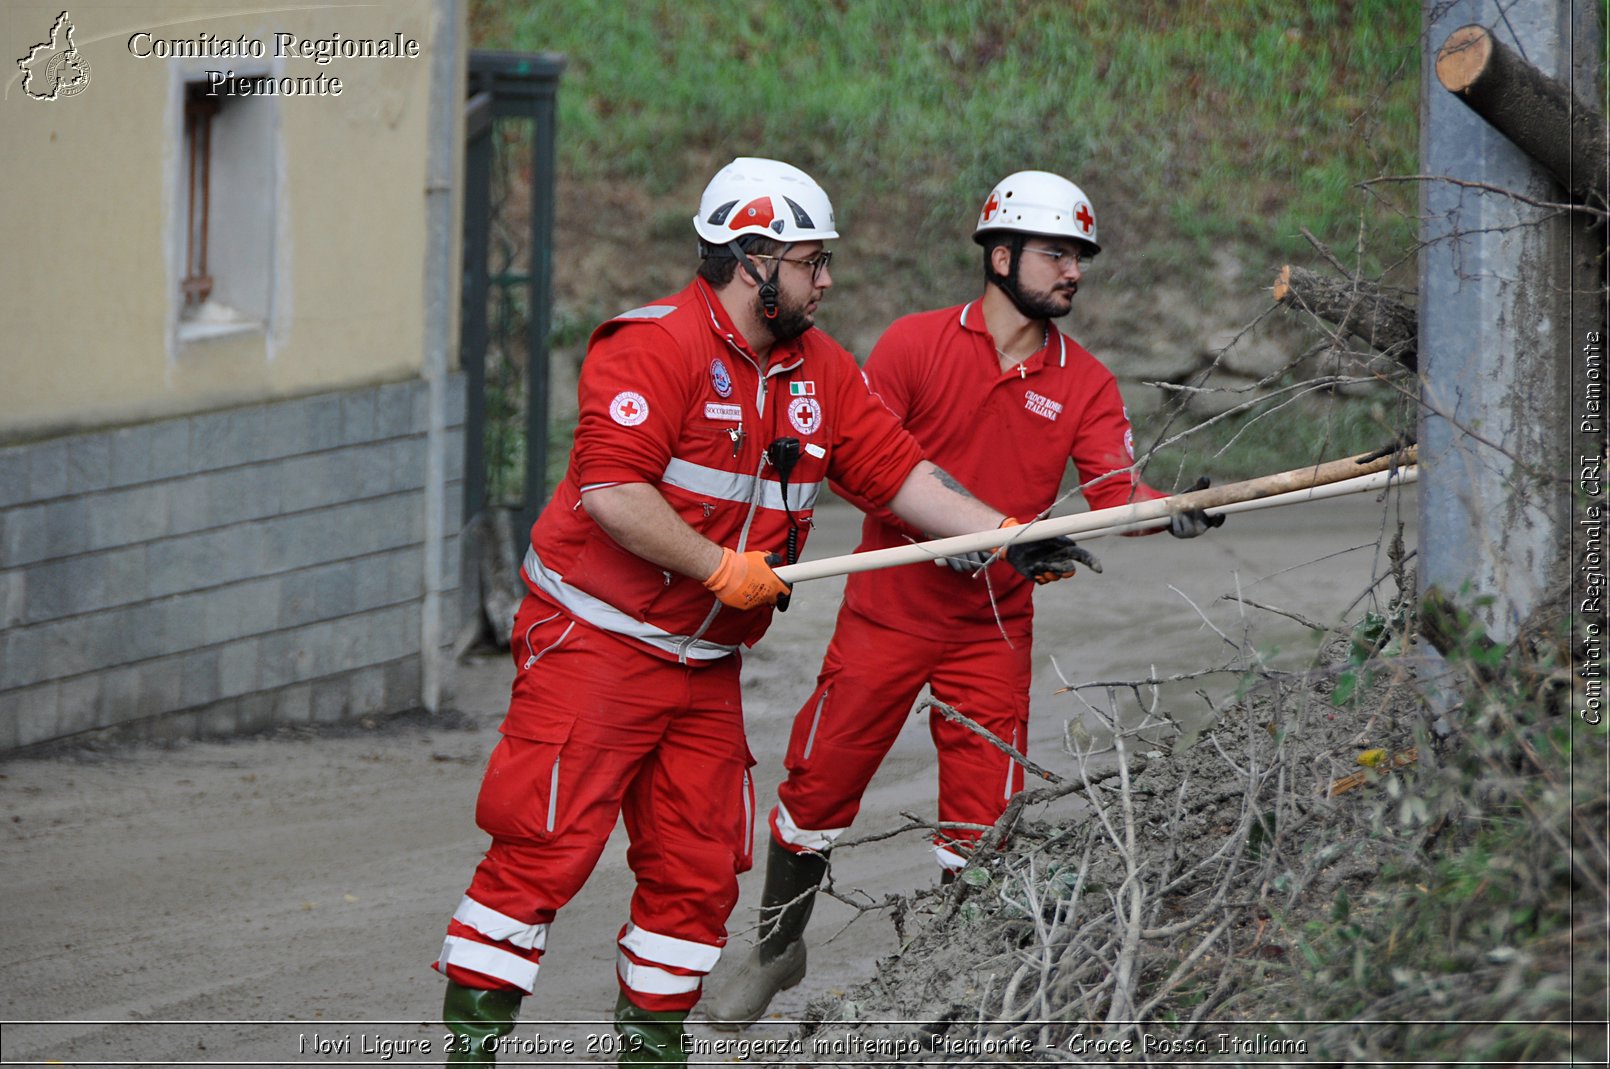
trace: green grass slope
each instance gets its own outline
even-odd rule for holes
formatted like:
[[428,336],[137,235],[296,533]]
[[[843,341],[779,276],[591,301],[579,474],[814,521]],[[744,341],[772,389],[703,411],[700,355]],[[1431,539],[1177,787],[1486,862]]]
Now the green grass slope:
[[664,192],[706,177],[712,164],[739,153],[785,157],[812,172],[833,192],[852,234],[870,230],[910,245],[932,230],[941,263],[955,254],[955,203],[972,205],[1004,172],[1031,165],[1066,173],[1085,186],[1116,236],[1146,240],[1138,259],[1155,274],[1220,242],[1250,245],[1284,257],[1303,253],[1302,228],[1350,244],[1361,225],[1378,234],[1373,269],[1399,257],[1412,237],[1413,189],[1392,191],[1386,201],[1357,187],[1362,180],[1415,170],[1419,6],[1395,0],[1348,0],[1314,3],[1089,0],[819,2],[787,5],[752,2],[677,3],[654,0],[550,0],[492,4],[473,6],[472,35],[479,46],[563,53],[569,60],[561,83],[559,149],[563,173],[586,182],[624,181]]

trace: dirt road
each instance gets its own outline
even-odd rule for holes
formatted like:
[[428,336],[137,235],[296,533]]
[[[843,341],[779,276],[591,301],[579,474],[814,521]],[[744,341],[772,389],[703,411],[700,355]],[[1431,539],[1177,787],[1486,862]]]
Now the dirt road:
[[[513,668],[500,656],[461,667],[455,719],[406,717],[349,732],[77,754],[0,763],[5,834],[0,854],[3,1056],[6,1063],[429,1064],[441,1061],[440,979],[426,968],[485,841],[471,820],[480,768],[492,746]],[[1363,610],[1349,605],[1386,567],[1383,538],[1396,522],[1398,506],[1361,497],[1244,515],[1195,543],[1160,537],[1092,541],[1107,570],[1040,591],[1031,753],[1050,768],[1068,767],[1060,748],[1066,722],[1083,714],[1060,680],[1135,679],[1220,664],[1250,624],[1256,646],[1278,662],[1300,665],[1316,648],[1305,627],[1284,616],[1220,598],[1231,594],[1331,625]],[[605,1018],[615,999],[614,945],[631,889],[619,830],[591,882],[554,925],[539,981],[504,1065],[611,1062]],[[801,585],[790,610],[745,662],[746,702],[761,805],[771,804],[792,713],[809,690],[829,634],[842,580]],[[796,1017],[812,996],[867,977],[896,944],[893,926],[881,915],[826,901],[813,921],[810,976],[773,1006],[782,1019]],[[925,723],[914,717],[869,792],[853,836],[933,814],[934,776]],[[920,834],[909,834],[833,857],[838,889],[859,889],[870,903],[935,882],[936,868]],[[859,514],[836,505],[822,510],[809,557],[852,548]],[[1164,703],[1186,718],[1204,714],[1196,683],[1167,694]],[[747,875],[734,933],[751,924],[759,871]],[[1228,678],[1208,682],[1209,694],[1234,686]],[[1412,518],[1412,490],[1400,506]]]

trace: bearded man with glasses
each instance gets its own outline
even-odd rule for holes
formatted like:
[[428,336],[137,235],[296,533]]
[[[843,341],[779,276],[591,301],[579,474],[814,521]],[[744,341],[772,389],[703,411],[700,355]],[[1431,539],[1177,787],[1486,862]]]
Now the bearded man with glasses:
[[[771,835],[756,945],[717,973],[705,1010],[715,1027],[738,1029],[758,1020],[778,992],[800,983],[806,972],[805,929],[833,841],[850,828],[867,785],[890,748],[922,687],[1023,753],[1027,747],[1034,586],[1073,576],[1078,565],[1101,571],[1094,557],[1066,537],[1008,547],[1003,568],[988,551],[935,561],[940,567],[910,566],[851,574],[816,688],[796,715],[778,800],[769,817]],[[886,330],[864,366],[868,383],[935,462],[1011,517],[1036,517],[1051,508],[1070,460],[1092,509],[1163,496],[1135,475],[1132,431],[1113,374],[1052,322],[1068,314],[1089,260],[1099,252],[1095,212],[1081,189],[1063,177],[1043,171],[1021,171],[1002,180],[984,200],[972,236],[983,249],[985,293],[967,304],[903,317]],[[939,823],[989,827],[1023,785],[1023,767],[978,735],[932,711],[929,728],[938,752]],[[859,552],[926,540],[941,533],[889,512],[847,486],[834,488],[867,512]],[[981,832],[956,830],[935,838],[935,853],[946,878],[962,868]],[[1223,520],[1197,511],[1175,515],[1169,531],[1178,538],[1196,537]]]
[[512,646],[517,671],[510,706],[482,782],[475,820],[493,839],[451,921],[435,968],[448,978],[443,1017],[453,1036],[448,1064],[490,1064],[538,975],[552,920],[592,873],[617,818],[624,817],[636,886],[618,944],[617,1048],[622,1064],[684,1064],[683,1025],[726,941],[726,922],[738,899],[737,875],[750,868],[755,804],[739,687],[739,650],[759,640],[787,589],[772,567],[803,545],[817,494],[828,479],[918,528],[952,536],[1010,523],[925,459],[914,439],[869,391],[852,356],[813,325],[815,313],[832,282],[825,242],[838,236],[829,197],[804,171],[776,160],[739,157],[710,180],[693,221],[701,260],[697,277],[683,290],[617,316],[594,331],[579,378],[579,417],[567,474],[534,525],[522,571],[528,592],[517,613]]

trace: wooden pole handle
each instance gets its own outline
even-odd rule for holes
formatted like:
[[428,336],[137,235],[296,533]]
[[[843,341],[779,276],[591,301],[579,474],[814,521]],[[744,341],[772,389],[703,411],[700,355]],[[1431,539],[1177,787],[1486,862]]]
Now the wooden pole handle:
[[777,569],[777,575],[787,583],[925,561],[1018,543],[1036,541],[1147,521],[1165,521],[1177,512],[1215,508],[1342,482],[1411,466],[1416,461],[1416,448],[1412,445],[1387,455],[1365,454],[1188,493],[1068,516],[1049,518],[1010,528],[1002,528],[790,565]]

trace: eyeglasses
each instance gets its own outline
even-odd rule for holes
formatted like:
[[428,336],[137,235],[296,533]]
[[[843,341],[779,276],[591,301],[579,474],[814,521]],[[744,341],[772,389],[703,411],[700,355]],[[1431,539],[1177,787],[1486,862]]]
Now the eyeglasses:
[[1053,266],[1059,270],[1070,264],[1082,268],[1086,262],[1083,253],[1076,251],[1049,249],[1029,246],[1025,246],[1023,251],[1032,252],[1048,257],[1052,262]]
[[793,258],[757,253],[748,253],[752,258],[772,260],[806,266],[810,268],[813,283],[818,280],[823,271],[827,270],[834,253],[828,250],[823,250],[808,258]]

